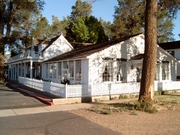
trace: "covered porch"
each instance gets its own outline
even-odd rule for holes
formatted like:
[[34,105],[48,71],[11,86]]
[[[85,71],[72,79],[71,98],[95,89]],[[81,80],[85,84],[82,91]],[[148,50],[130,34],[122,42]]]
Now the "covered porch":
[[24,61],[21,61],[16,63],[10,64],[9,63],[8,70],[8,79],[14,80],[18,80],[19,77],[23,77],[32,78],[40,79],[42,75],[41,68],[42,68],[40,63],[38,62],[36,62],[32,60],[28,60]]

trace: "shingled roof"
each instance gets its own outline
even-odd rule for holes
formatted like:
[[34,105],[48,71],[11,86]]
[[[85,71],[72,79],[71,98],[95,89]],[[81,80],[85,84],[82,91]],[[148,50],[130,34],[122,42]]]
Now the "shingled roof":
[[165,50],[174,49],[179,49],[180,47],[180,41],[173,41],[173,42],[159,43],[158,45]]
[[135,34],[137,35],[128,36],[120,39],[108,41],[109,42],[100,43],[92,45],[85,46],[83,47],[77,48],[71,51],[60,55],[50,59],[45,62],[54,61],[69,59],[82,58],[84,58],[92,54],[102,50],[116,44],[129,39],[132,37],[139,35],[140,34]]

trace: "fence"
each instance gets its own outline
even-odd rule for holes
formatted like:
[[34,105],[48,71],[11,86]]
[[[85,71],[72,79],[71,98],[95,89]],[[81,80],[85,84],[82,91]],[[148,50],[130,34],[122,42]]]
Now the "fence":
[[[119,94],[123,94],[138,93],[140,89],[140,83],[135,83],[137,82],[131,83],[116,83],[106,84],[102,84],[84,85],[65,85],[57,83],[43,81],[41,80],[31,79],[29,78],[19,77],[19,83],[21,83],[25,85],[39,90],[48,92],[55,95],[63,97],[77,97],[96,96],[108,95]],[[155,82],[154,89],[155,91],[160,90],[176,90],[180,89],[180,82],[176,81],[170,81],[168,82]]]

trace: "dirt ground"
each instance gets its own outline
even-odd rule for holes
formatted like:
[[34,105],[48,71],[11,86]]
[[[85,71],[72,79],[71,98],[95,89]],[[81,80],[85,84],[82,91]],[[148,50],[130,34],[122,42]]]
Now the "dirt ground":
[[162,110],[156,113],[157,114],[152,114],[144,112],[137,111],[132,113],[131,111],[115,113],[108,115],[99,114],[88,110],[86,109],[82,109],[70,111],[72,113],[76,114],[76,115],[84,117],[89,120],[93,122],[115,131],[116,131],[123,135],[180,135],[180,103],[173,108],[174,109],[168,110]]

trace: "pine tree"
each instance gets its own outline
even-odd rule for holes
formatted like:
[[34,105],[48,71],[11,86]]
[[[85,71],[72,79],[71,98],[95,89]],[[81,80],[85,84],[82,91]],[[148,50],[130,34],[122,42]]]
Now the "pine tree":
[[[126,36],[134,35],[135,34],[144,32],[145,23],[145,4],[146,4],[145,0],[139,0],[135,1],[127,0],[118,0],[119,6],[116,6],[115,9],[114,18],[114,22],[112,26],[112,30],[113,36],[114,38],[118,38]],[[173,35],[172,31],[174,26],[173,22],[174,16],[172,16],[168,10],[161,5],[162,1],[159,1],[157,9],[157,38],[158,42],[162,42],[171,41],[173,40]]]
[[[8,44],[10,37],[12,32],[12,28],[14,24],[18,23],[19,18],[16,15],[17,12],[20,11],[35,13],[35,14],[40,11],[39,10],[43,8],[44,2],[45,1],[39,0],[34,1],[20,0],[22,1],[16,0],[1,0],[0,5],[0,58],[2,58],[4,55],[4,48],[6,44]],[[0,59],[0,82],[3,82],[4,80],[4,61],[3,59]],[[6,31],[3,30],[6,28]]]

